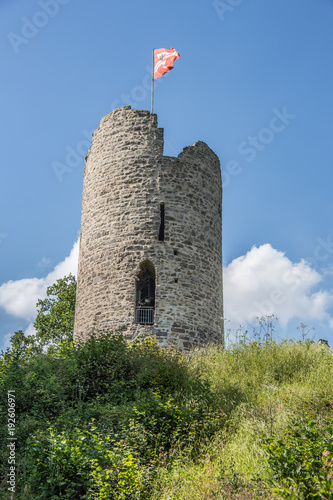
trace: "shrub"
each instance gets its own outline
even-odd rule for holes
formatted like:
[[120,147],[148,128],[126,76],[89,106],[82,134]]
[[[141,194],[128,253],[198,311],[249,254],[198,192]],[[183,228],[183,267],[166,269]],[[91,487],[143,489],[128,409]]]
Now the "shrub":
[[264,445],[268,453],[267,457],[269,476],[268,481],[271,486],[271,490],[283,497],[291,500],[314,499],[326,499],[333,498],[333,420],[330,421],[328,426],[322,430],[314,420],[309,420],[305,423],[292,422],[287,428],[282,437],[273,437],[268,439]]
[[126,500],[140,497],[141,493],[147,489],[151,472],[151,467],[142,465],[131,449],[122,442],[117,442],[109,436],[97,433],[95,426],[87,430],[76,429],[70,433],[66,432],[58,433],[50,427],[46,432],[32,436],[29,440],[26,453],[26,473],[21,480],[30,496],[37,500],[66,498],[68,500],[80,498],[89,500],[94,499]]

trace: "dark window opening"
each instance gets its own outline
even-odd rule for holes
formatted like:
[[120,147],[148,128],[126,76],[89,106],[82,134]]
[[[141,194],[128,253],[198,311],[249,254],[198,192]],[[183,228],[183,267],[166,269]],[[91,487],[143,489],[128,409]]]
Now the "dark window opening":
[[164,241],[165,223],[165,208],[164,203],[161,203],[160,206],[160,222],[159,235],[158,237],[159,241]]
[[179,250],[174,250],[174,255],[177,256],[179,252],[177,251]]
[[138,287],[138,306],[154,306],[155,302],[155,281],[153,278],[149,278],[139,282]]
[[154,324],[155,296],[155,272],[153,264],[147,260],[140,265],[140,271],[138,275],[136,294],[136,323],[146,325],[150,325]]
[[174,278],[174,282],[177,283],[178,283],[178,278]]

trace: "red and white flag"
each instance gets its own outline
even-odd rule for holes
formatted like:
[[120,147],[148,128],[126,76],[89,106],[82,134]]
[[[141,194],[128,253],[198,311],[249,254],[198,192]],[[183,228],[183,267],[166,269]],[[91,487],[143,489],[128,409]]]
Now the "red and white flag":
[[154,54],[154,79],[156,79],[163,75],[172,69],[173,69],[173,62],[180,57],[179,53],[171,47],[168,49],[155,49]]

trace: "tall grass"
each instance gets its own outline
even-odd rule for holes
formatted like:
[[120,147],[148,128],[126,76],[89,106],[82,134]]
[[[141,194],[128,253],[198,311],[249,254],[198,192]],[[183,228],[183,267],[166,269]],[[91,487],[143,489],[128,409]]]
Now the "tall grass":
[[[292,419],[301,423],[311,416],[315,419],[318,426],[324,427],[332,413],[333,397],[333,357],[332,350],[311,341],[303,342],[284,341],[280,343],[272,341],[262,343],[251,341],[232,346],[226,350],[215,346],[195,350],[188,358],[189,367],[202,380],[208,382],[214,394],[216,404],[226,412],[228,420],[224,430],[216,435],[201,457],[189,463],[178,463],[167,472],[162,471],[159,480],[164,488],[153,498],[161,500],[192,500],[234,498],[275,498],[273,493],[267,491],[264,484],[267,477],[267,452],[262,445],[264,438],[282,436]],[[256,492],[253,480],[260,478]]]
[[[240,500],[284,498],[298,500],[310,498],[333,499],[332,479],[333,475],[333,354],[330,348],[311,342],[243,341],[226,349],[216,346],[198,349],[188,354],[159,348],[154,340],[148,339],[127,344],[121,335],[110,334],[96,339],[92,338],[80,347],[65,342],[48,354],[19,345],[0,357],[0,417],[5,423],[7,416],[6,398],[8,389],[16,389],[17,481],[17,498],[39,500],[50,498],[130,500]],[[6,482],[8,452],[4,446],[0,452],[1,498],[10,499]],[[4,425],[0,430],[0,440],[6,442],[7,430]]]

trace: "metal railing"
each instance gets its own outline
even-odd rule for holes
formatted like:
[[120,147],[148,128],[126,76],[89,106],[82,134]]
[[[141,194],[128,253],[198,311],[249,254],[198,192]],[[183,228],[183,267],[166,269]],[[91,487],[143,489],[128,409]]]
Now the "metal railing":
[[150,325],[154,324],[154,307],[148,306],[141,306],[143,307],[138,307],[136,310],[136,323],[139,324],[146,325]]

